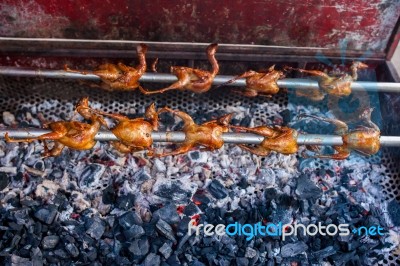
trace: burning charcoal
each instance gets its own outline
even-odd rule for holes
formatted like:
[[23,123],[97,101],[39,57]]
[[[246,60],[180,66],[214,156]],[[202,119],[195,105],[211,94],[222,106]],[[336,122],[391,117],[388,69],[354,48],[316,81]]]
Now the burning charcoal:
[[52,249],[56,247],[59,242],[60,238],[59,236],[55,235],[50,235],[52,236],[47,236],[43,238],[42,243],[43,248],[46,249]]
[[257,255],[257,251],[250,247],[247,247],[246,250],[245,257],[249,258],[253,258]]
[[186,206],[184,210],[184,214],[189,217],[193,216],[197,214],[201,213],[201,211],[198,207],[197,205],[192,202],[190,203]]
[[145,255],[149,252],[149,248],[150,248],[147,238],[143,238],[139,239],[135,239],[129,247],[129,251],[134,255],[140,257],[144,256]]
[[100,164],[90,164],[84,168],[79,178],[79,186],[82,188],[88,188],[92,186],[92,183],[96,183],[99,182],[100,178],[103,174],[105,170],[105,166]]
[[114,203],[116,198],[116,194],[114,189],[112,185],[108,185],[102,192],[102,202],[105,204],[112,204]]
[[153,213],[153,217],[157,217],[160,218],[170,224],[178,223],[180,220],[179,216],[177,212],[177,208],[175,204],[171,203],[169,203],[163,207],[159,209]]
[[116,204],[118,208],[123,210],[127,210],[131,209],[134,205],[135,201],[135,196],[132,194],[126,194],[128,195],[123,195],[117,198],[116,203]]
[[75,258],[75,257],[79,256],[79,251],[77,247],[72,243],[68,243],[65,247],[65,248],[70,255]]
[[245,266],[249,265],[249,260],[247,258],[243,257],[238,257],[237,259],[236,257],[236,262],[237,266]]
[[400,226],[400,204],[395,200],[393,200],[388,203],[387,211],[388,210],[389,217],[391,218],[392,222],[395,226]]
[[126,230],[123,232],[125,236],[128,240],[130,240],[134,238],[138,238],[144,235],[145,233],[145,232],[142,226],[137,225],[133,225],[127,230]]
[[8,175],[8,174],[1,172],[0,173],[0,191],[7,187],[10,181],[10,179]]
[[187,184],[183,184],[180,180],[172,180],[155,186],[154,191],[154,195],[155,195],[160,198],[161,201],[166,202],[173,202],[177,204],[185,203],[189,201],[195,191],[197,187],[193,183],[189,184],[189,187]]
[[159,252],[165,257],[163,258],[167,259],[171,256],[173,249],[172,251],[171,245],[167,244],[169,243],[165,243],[160,247]]
[[105,230],[105,225],[103,221],[98,217],[93,218],[95,219],[89,219],[87,223],[85,224],[86,228],[87,228],[86,233],[87,234],[93,238],[97,240],[99,240],[103,234]]
[[165,237],[170,240],[176,243],[176,241],[175,237],[173,233],[173,231],[170,225],[163,220],[161,219],[159,219],[156,225],[157,230]]
[[144,261],[144,266],[156,266],[160,265],[161,259],[160,261],[160,256],[157,255],[153,253],[149,253],[146,257]]
[[222,199],[227,197],[228,195],[227,189],[217,180],[215,179],[213,179],[207,188],[210,193],[214,198],[218,199]]
[[142,225],[142,223],[143,223],[141,219],[136,213],[132,211],[129,211],[119,217],[118,221],[120,225],[121,226],[126,230],[130,229],[133,225]]
[[322,190],[317,186],[310,180],[309,176],[305,175],[301,175],[297,180],[297,187],[295,192],[301,199],[318,198],[322,195]]
[[188,155],[192,163],[206,163],[208,159],[207,153],[205,152],[195,151],[191,151],[193,152],[189,152]]
[[57,214],[57,210],[53,207],[49,206],[50,207],[45,207],[41,208],[34,213],[34,216],[41,221],[47,224],[52,224]]
[[165,162],[163,162],[159,159],[158,158],[154,160],[154,165],[156,168],[157,172],[165,172],[167,169],[164,163]]
[[294,243],[290,243],[283,246],[282,245],[281,252],[281,256],[285,258],[286,257],[291,257],[295,256],[304,252],[308,249],[308,246],[303,242],[298,242]]

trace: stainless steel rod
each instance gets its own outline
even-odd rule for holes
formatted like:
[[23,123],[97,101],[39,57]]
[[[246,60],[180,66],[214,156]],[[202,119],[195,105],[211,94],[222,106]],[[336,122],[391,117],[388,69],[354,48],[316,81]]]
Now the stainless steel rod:
[[[0,75],[6,76],[25,77],[61,78],[91,80],[100,80],[100,78],[93,74],[84,74],[67,72],[63,70],[40,70],[28,69],[13,67],[0,67]],[[352,91],[365,91],[388,92],[400,92],[400,83],[378,82],[369,82],[357,81],[352,83]],[[293,89],[309,89],[311,88],[318,89],[318,82],[311,79],[282,79],[277,82],[279,87]],[[140,80],[141,82],[158,83],[172,83],[178,80],[173,74],[153,73],[145,73]],[[215,77],[213,84],[218,85],[225,83],[233,78],[233,76],[219,75]],[[245,86],[245,79],[239,79],[232,83],[228,86]]]
[[[298,145],[324,145],[328,146],[335,145],[341,145],[343,144],[341,136],[331,135],[307,134],[299,134],[297,141]],[[228,133],[224,133],[222,137],[225,143],[242,144],[258,144],[262,142],[264,138],[261,136],[251,133],[236,133],[230,132]],[[50,130],[40,129],[30,129],[4,129],[0,130],[0,139],[4,139],[4,135],[8,132],[10,137],[17,139],[36,137],[51,132]],[[168,132],[153,132],[152,137],[155,142],[183,142],[185,139],[185,133],[178,131],[172,131]],[[381,136],[380,139],[381,146],[387,146],[400,147],[400,136]],[[96,136],[95,140],[102,141],[112,141],[117,140],[116,136],[109,131],[100,131]]]

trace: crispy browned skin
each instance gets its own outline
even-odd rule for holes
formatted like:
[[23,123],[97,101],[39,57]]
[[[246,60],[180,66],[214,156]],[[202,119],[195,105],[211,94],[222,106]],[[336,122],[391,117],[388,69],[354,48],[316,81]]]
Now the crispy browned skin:
[[148,91],[142,88],[138,88],[145,94],[153,94],[162,93],[171,90],[186,90],[191,91],[195,93],[203,93],[208,91],[211,87],[213,81],[215,77],[219,71],[219,66],[215,56],[218,44],[210,44],[207,49],[207,55],[208,59],[212,66],[212,72],[193,68],[186,67],[176,66],[171,67],[171,72],[178,77],[178,81],[167,87],[159,90],[152,91]]
[[146,72],[147,66],[145,58],[145,55],[147,51],[147,45],[143,44],[137,45],[137,52],[139,60],[139,64],[135,67],[126,66],[123,63],[119,63],[116,65],[108,63],[99,66],[98,70],[92,71],[86,71],[72,70],[65,66],[65,71],[84,74],[94,74],[100,77],[103,83],[99,86],[97,85],[93,85],[109,91],[131,91],[141,87],[139,84],[139,80],[144,73]]
[[296,153],[298,150],[297,140],[298,132],[292,128],[275,126],[276,127],[261,126],[253,128],[249,128],[237,126],[229,126],[232,128],[257,134],[263,136],[264,140],[259,144],[254,146],[254,147],[246,145],[238,145],[243,149],[260,156],[267,156],[273,151],[287,155],[290,154]]
[[76,107],[76,111],[84,117],[91,120],[91,124],[84,123],[76,121],[64,122],[66,121],[52,122],[47,124],[47,127],[53,131],[35,138],[18,139],[18,140],[9,138],[8,133],[5,134],[5,140],[8,142],[32,142],[36,140],[53,140],[55,143],[54,147],[49,151],[45,142],[44,144],[45,150],[44,157],[54,156],[58,156],[62,151],[65,146],[78,150],[87,150],[92,148],[97,143],[94,139],[102,124],[104,125],[105,123],[102,117],[94,114],[90,112],[90,108],[88,105],[88,98],[83,98]]
[[334,124],[336,127],[335,133],[342,136],[343,145],[339,146],[332,146],[337,153],[330,155],[322,155],[317,153],[314,157],[319,158],[326,158],[338,160],[342,160],[348,158],[351,152],[352,151],[356,151],[362,154],[367,156],[375,154],[379,151],[380,147],[380,130],[378,126],[371,121],[371,114],[374,109],[368,109],[363,112],[360,118],[364,121],[367,126],[360,126],[353,130],[349,132],[347,124],[342,121],[335,119],[320,118],[320,117],[309,115],[302,115],[302,117],[309,117],[313,118],[330,123]]
[[216,120],[209,121],[198,126],[188,114],[181,111],[173,110],[167,107],[160,109],[159,113],[160,112],[169,112],[173,113],[182,119],[184,123],[183,130],[186,136],[185,141],[181,144],[179,148],[174,151],[155,155],[155,156],[159,157],[163,157],[171,155],[176,155],[185,153],[196,147],[202,146],[206,150],[212,151],[218,149],[222,147],[224,143],[222,136],[223,132],[228,132],[229,128],[228,125],[232,117],[232,114],[225,115]]
[[117,125],[111,129],[112,133],[121,141],[113,141],[112,144],[117,150],[123,153],[128,153],[145,150],[149,150],[149,155],[153,154],[153,149],[151,148],[153,141],[151,134],[153,130],[157,130],[158,126],[158,114],[155,107],[155,105],[153,102],[146,110],[144,118],[139,118],[131,119],[125,116],[118,114],[111,114],[103,112],[96,111],[96,113],[106,116],[108,116],[118,121]]
[[249,97],[255,97],[260,95],[263,96],[270,96],[275,94],[279,92],[279,88],[277,82],[280,78],[284,77],[284,73],[281,71],[275,70],[275,64],[269,68],[267,72],[258,72],[251,70],[248,71],[223,84],[224,85],[232,83],[236,80],[242,78],[246,78],[246,89],[242,92],[237,92],[243,95]]
[[[316,76],[320,77],[319,83],[319,87],[327,94],[336,96],[340,97],[347,96],[351,94],[351,82],[357,80],[358,76],[357,72],[359,68],[360,69],[368,68],[368,65],[358,61],[353,62],[350,68],[351,70],[351,75],[345,73],[339,76],[330,76],[324,72],[316,70],[312,70],[296,69],[298,71],[303,73],[307,73]],[[313,100],[317,100],[322,95],[310,94],[311,97],[316,96]],[[298,94],[296,95],[303,96],[307,96],[307,94],[302,95]]]

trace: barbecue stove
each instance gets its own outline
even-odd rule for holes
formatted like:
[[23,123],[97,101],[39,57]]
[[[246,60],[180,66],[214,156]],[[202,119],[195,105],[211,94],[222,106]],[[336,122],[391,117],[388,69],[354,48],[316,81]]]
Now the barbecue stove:
[[[0,238],[0,259],[11,265],[117,264],[129,265],[400,265],[400,202],[399,159],[400,133],[398,107],[400,99],[400,78],[390,60],[399,41],[400,5],[397,1],[357,1],[354,7],[344,1],[321,3],[307,1],[301,4],[252,1],[233,3],[228,7],[217,6],[213,1],[148,2],[116,0],[104,6],[88,1],[65,2],[33,0],[0,3],[0,107],[1,113],[0,138],[7,132],[16,139],[44,134],[43,121],[72,120],[76,103],[83,97],[89,97],[91,107],[104,112],[122,114],[131,118],[142,117],[146,107],[154,103],[157,108],[168,107],[186,112],[199,124],[233,112],[232,124],[244,127],[267,125],[288,126],[299,131],[297,143],[303,147],[297,154],[285,155],[274,152],[267,156],[257,156],[239,148],[237,144],[258,144],[264,139],[257,134],[232,132],[224,134],[225,146],[215,151],[194,149],[183,155],[154,158],[142,152],[121,154],[108,143],[117,137],[103,129],[97,136],[98,142],[93,149],[85,151],[65,150],[57,157],[42,158],[43,147],[40,142],[10,144],[0,139]],[[170,72],[171,65],[211,69],[205,52],[209,43],[219,43],[216,55],[220,69],[209,92],[198,94],[188,91],[169,91],[161,94],[145,95],[138,91],[108,91],[91,86],[101,81],[97,75],[66,72],[64,66],[80,70],[94,69],[105,63],[137,65],[136,47],[143,42],[148,46],[146,57],[148,66],[158,57],[157,72],[146,71],[139,83],[150,91],[165,87],[177,80]],[[279,92],[271,97],[250,97],[234,92],[246,86],[244,78],[226,85],[231,78],[250,70],[301,68],[337,73],[347,71],[352,61],[361,61],[370,67],[358,72],[358,80],[352,83],[352,94],[347,97],[327,96],[315,102],[295,92],[319,89],[316,78],[294,71],[285,71],[285,77],[278,81]],[[300,114],[339,119],[351,125],[357,124],[359,115],[367,108],[373,108],[372,121],[380,127],[380,152],[370,157],[353,153],[345,161],[303,157],[304,145],[320,145],[323,152],[332,153],[330,146],[343,144],[329,124],[299,118]],[[249,240],[243,235],[227,236],[187,234],[189,225],[230,223],[251,224],[349,224],[350,230],[379,226],[383,228],[383,235],[351,234],[347,236],[295,235],[286,238],[257,236]],[[155,149],[173,149],[185,139],[180,118],[167,114],[160,114],[160,129],[152,134]]]

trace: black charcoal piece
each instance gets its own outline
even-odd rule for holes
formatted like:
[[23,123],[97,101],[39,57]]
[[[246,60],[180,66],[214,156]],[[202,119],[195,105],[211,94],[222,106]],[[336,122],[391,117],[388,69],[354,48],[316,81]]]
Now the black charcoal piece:
[[32,262],[32,266],[42,266],[43,264],[43,256],[41,251],[37,246],[36,248],[32,248],[31,253]]
[[141,239],[135,239],[131,244],[129,247],[129,250],[133,255],[141,257],[142,256],[146,255],[149,251],[150,246],[148,241],[147,238]]
[[99,217],[95,217],[95,218],[88,220],[85,225],[87,229],[86,231],[86,235],[87,234],[98,241],[104,233],[105,229],[105,222],[102,221]]
[[136,197],[132,194],[126,194],[128,195],[123,195],[118,197],[116,201],[116,206],[120,209],[124,210],[128,210],[134,207]]
[[156,225],[157,231],[162,235],[168,239],[176,243],[176,240],[172,229],[170,225],[163,220],[161,219],[159,219]]
[[387,206],[388,213],[391,219],[393,224],[396,226],[400,226],[400,204],[395,200],[393,200],[388,203],[388,208]]
[[132,225],[142,225],[143,223],[140,217],[137,213],[133,211],[129,211],[127,212],[118,218],[118,224],[124,228],[124,230],[128,230]]
[[7,187],[10,181],[10,179],[8,175],[8,174],[1,172],[0,175],[0,191]]
[[214,198],[218,199],[222,199],[227,197],[228,195],[227,189],[217,180],[215,179],[213,180],[212,180],[207,188],[210,193]]
[[61,249],[58,249],[54,251],[54,254],[60,258],[62,259],[66,259],[70,257],[69,256],[65,251]]
[[38,209],[34,214],[34,216],[39,220],[47,224],[52,224],[57,214],[57,210],[53,207],[45,207]]
[[114,189],[112,185],[108,185],[102,192],[102,202],[105,204],[113,204],[115,202],[116,198],[116,194]]
[[79,251],[77,247],[72,243],[67,243],[69,244],[66,244],[65,248],[70,255],[75,258],[75,257],[79,256]]
[[323,249],[312,253],[312,256],[316,258],[317,259],[322,259],[330,256],[336,253],[337,252],[333,246],[329,246]]
[[237,259],[236,257],[236,262],[237,266],[248,266],[249,264],[249,260],[247,258],[243,257],[238,257]]
[[253,258],[257,255],[257,251],[254,249],[250,247],[247,247],[246,250],[245,257],[249,258]]
[[283,246],[282,245],[281,252],[281,256],[285,258],[286,257],[291,257],[295,256],[304,252],[308,249],[308,246],[303,242],[298,242],[294,243],[290,243]]
[[197,205],[192,202],[190,203],[186,206],[184,210],[184,214],[189,217],[190,217],[197,214],[201,213],[201,211]]
[[93,247],[89,247],[87,251],[86,252],[88,259],[93,262],[94,261],[96,260],[97,256],[97,252],[96,248]]
[[56,247],[60,240],[60,237],[56,235],[53,235],[49,236],[45,236],[42,241],[42,245],[44,249],[52,249]]
[[319,187],[314,184],[307,175],[301,175],[297,180],[297,187],[295,191],[295,192],[301,199],[318,198],[322,195],[322,191]]
[[179,222],[180,220],[179,216],[177,212],[177,208],[175,204],[171,203],[168,203],[163,207],[157,210],[153,213],[153,217],[160,218],[167,222],[167,223],[172,224]]
[[91,165],[87,165],[83,170],[79,178],[79,186],[82,188],[86,188],[90,187],[93,182],[97,179],[99,179],[104,172],[105,170],[105,166],[100,164],[89,164]]
[[146,257],[144,261],[144,266],[159,266],[161,261],[160,256],[159,256],[154,253],[149,253]]
[[189,201],[192,196],[192,192],[193,191],[184,189],[185,186],[183,185],[181,181],[177,180],[171,180],[171,182],[159,185],[154,192],[155,195],[161,198],[166,202],[173,202],[177,204],[181,203],[185,203]]
[[125,237],[129,240],[133,239],[134,238],[138,238],[144,235],[145,233],[145,232],[142,226],[136,225],[132,225],[131,228],[128,229],[123,232]]
[[160,248],[159,251],[164,257],[166,259],[168,259],[171,255],[173,250],[172,249],[170,244],[169,246],[169,244],[165,242]]

